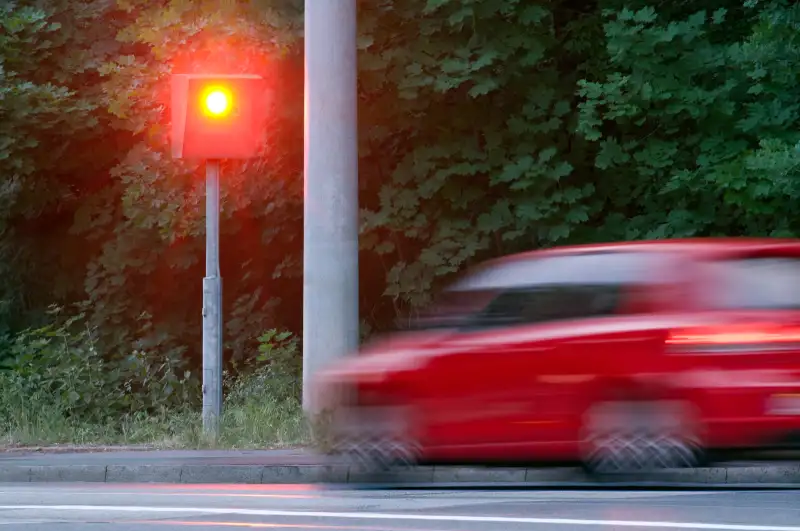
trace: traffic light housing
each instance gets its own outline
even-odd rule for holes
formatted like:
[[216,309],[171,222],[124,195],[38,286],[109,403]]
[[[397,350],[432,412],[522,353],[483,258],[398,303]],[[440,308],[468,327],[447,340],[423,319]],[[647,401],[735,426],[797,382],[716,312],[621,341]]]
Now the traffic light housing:
[[263,78],[255,75],[216,75],[176,74],[172,77],[172,154],[174,158],[199,159],[243,159],[255,157],[258,153],[262,139],[262,126],[264,122],[265,90]]

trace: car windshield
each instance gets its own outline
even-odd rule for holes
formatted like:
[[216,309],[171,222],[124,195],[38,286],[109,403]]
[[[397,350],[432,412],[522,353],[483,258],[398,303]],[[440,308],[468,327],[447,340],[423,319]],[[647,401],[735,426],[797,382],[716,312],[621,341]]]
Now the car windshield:
[[788,257],[786,258],[755,258],[731,260],[715,263],[713,267],[713,275],[722,281],[720,288],[713,293],[714,306],[729,309],[800,309],[800,259]]

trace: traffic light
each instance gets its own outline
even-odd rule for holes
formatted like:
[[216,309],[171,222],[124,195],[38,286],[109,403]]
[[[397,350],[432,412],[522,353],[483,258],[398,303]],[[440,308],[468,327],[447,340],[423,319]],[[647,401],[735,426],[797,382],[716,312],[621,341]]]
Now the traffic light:
[[172,76],[172,154],[174,158],[201,159],[242,159],[256,156],[261,143],[265,96],[263,78],[253,75],[211,75],[177,74]]

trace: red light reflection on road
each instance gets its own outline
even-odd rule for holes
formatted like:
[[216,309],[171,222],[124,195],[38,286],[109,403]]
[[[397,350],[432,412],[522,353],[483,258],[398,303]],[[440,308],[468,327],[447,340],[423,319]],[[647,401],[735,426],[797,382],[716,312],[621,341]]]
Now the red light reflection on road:
[[143,524],[172,525],[177,526],[200,527],[227,527],[240,528],[263,529],[285,528],[306,529],[319,529],[342,530],[359,529],[379,531],[390,531],[386,528],[366,527],[362,528],[347,526],[317,525],[301,524],[275,523],[258,523],[236,522],[200,521],[173,521],[154,520],[150,521],[137,521],[128,523]]
[[[233,522],[203,521],[145,520],[143,521],[126,521],[126,523],[149,525],[169,525],[189,527],[221,527],[255,529],[298,529],[321,530],[344,530],[348,531],[352,530],[365,531],[409,531],[409,528],[401,528],[370,526],[349,525],[345,526],[329,525],[273,523]],[[441,529],[415,528],[413,531],[449,531]]]

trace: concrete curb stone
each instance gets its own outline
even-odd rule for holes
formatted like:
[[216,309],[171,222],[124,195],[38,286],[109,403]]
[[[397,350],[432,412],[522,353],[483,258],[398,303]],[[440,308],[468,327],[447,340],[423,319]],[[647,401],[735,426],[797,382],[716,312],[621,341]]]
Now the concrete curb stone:
[[274,466],[263,466],[261,481],[262,484],[292,484],[315,483],[348,483],[349,467],[342,465],[284,465]]
[[171,465],[108,465],[106,468],[106,483],[181,483],[182,467],[178,467]]
[[[0,465],[0,483],[52,482],[135,483],[208,484],[220,483],[227,484],[355,484],[367,481],[367,477],[358,469],[344,465],[216,465],[82,465],[69,464],[36,466],[16,465]],[[472,467],[420,467],[403,476],[403,483],[416,484],[474,484],[478,483],[511,485],[516,484],[542,484],[566,482],[573,484],[590,483],[585,477],[571,469],[478,468]],[[685,484],[707,485],[800,484],[800,464],[789,465],[757,466],[697,469],[666,473],[660,476],[664,481]]]
[[768,467],[755,467],[751,468],[737,467],[731,467],[726,470],[726,482],[731,484],[745,481],[759,483],[796,483],[800,485],[800,465],[790,465],[792,466]]
[[0,466],[0,482],[7,483],[23,483],[31,481],[31,469],[27,466]]
[[213,465],[189,465],[181,467],[180,483],[196,484],[201,483],[242,484],[261,484],[262,480],[263,467],[255,466],[235,466]]
[[43,466],[29,466],[30,482],[106,482],[106,466],[100,465],[74,465],[69,467]]
[[484,482],[497,483],[523,482],[526,478],[526,469],[520,468],[485,468],[459,467],[434,467],[433,482],[438,483]]

